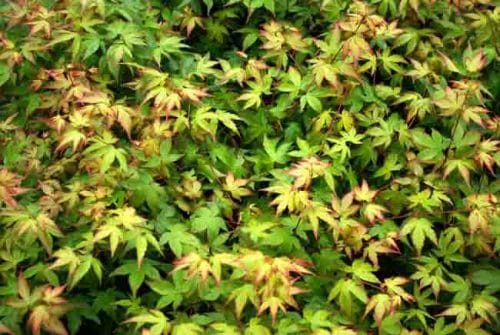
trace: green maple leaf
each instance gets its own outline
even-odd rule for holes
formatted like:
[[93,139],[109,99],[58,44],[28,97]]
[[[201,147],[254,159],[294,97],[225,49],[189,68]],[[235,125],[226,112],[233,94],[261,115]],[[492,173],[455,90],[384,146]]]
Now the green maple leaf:
[[450,143],[450,139],[444,137],[436,130],[432,129],[431,136],[430,136],[421,130],[415,130],[413,133],[413,139],[416,145],[421,149],[418,155],[418,158],[424,160],[436,160],[438,161],[444,159],[443,151],[449,147]]
[[349,315],[353,314],[352,313],[353,297],[363,303],[367,303],[368,299],[367,293],[361,284],[352,279],[339,279],[331,290],[328,297],[329,301],[333,300],[337,301],[342,311],[343,311]]
[[390,179],[393,171],[398,171],[402,169],[403,165],[399,163],[399,156],[395,154],[389,154],[385,160],[383,165],[375,172],[374,177],[382,177],[386,180]]
[[142,285],[146,278],[155,280],[160,278],[160,273],[158,272],[156,264],[147,259],[145,259],[140,268],[135,260],[128,260],[124,262],[121,266],[115,269],[109,276],[121,276],[128,275],[128,282],[132,292],[133,296],[136,296],[138,289]]
[[172,335],[198,335],[200,334],[204,331],[201,327],[194,323],[183,323],[181,324],[175,325],[172,332]]
[[246,305],[249,301],[256,307],[258,306],[258,302],[257,293],[254,286],[251,284],[246,284],[242,286],[232,291],[232,292],[228,299],[230,301],[234,301],[236,311],[236,315],[239,319]]
[[380,281],[379,280],[373,273],[375,270],[371,264],[367,263],[362,260],[358,259],[355,259],[352,264],[347,270],[348,272],[352,273],[353,277],[357,279],[372,283],[379,283]]
[[396,54],[391,55],[389,49],[383,49],[385,50],[381,53],[383,54],[378,54],[378,59],[381,63],[382,64],[382,68],[389,74],[393,72],[400,73],[404,72],[403,68],[398,64],[403,63],[407,63],[405,59],[400,55]]
[[194,235],[190,233],[186,225],[182,224],[176,224],[168,226],[168,231],[163,234],[160,239],[161,246],[167,242],[170,248],[178,258],[186,254],[197,250],[201,248],[201,243],[198,238]]
[[109,70],[114,77],[114,78],[118,78],[120,68],[120,64],[126,56],[129,60],[134,58],[131,50],[124,44],[120,43],[116,43],[111,46],[108,50],[106,54],[106,58]]
[[88,156],[88,158],[100,158],[100,172],[104,173],[109,170],[114,161],[118,162],[119,167],[121,171],[126,171],[128,166],[127,163],[127,152],[122,148],[117,148],[113,145],[119,140],[114,137],[112,133],[105,131],[102,136],[92,139],[93,144],[88,147],[83,153]]
[[445,323],[445,319],[443,317],[439,317],[441,318],[438,318],[432,329],[430,327],[428,330],[428,334],[431,335],[447,335],[455,333],[457,326],[454,324],[447,324]]
[[473,161],[461,159],[449,159],[445,164],[445,168],[444,175],[445,179],[449,174],[455,170],[458,170],[460,174],[466,183],[470,186],[470,170],[474,170],[476,168],[475,167],[472,162]]
[[156,303],[156,308],[160,309],[170,305],[175,309],[180,305],[183,299],[182,291],[169,281],[161,279],[156,280],[152,280],[146,282],[149,287],[155,292],[161,296]]
[[400,233],[402,237],[410,235],[413,245],[416,249],[418,254],[420,255],[424,245],[426,238],[430,240],[437,245],[437,238],[431,222],[425,218],[409,218],[405,223],[402,228]]
[[283,143],[278,146],[279,138],[271,139],[264,137],[263,144],[264,149],[267,154],[273,163],[285,164],[288,160],[288,151],[292,143]]
[[224,219],[220,215],[220,210],[215,204],[211,204],[207,207],[202,207],[196,210],[190,219],[192,231],[196,233],[202,232],[206,231],[209,241],[213,241],[217,236],[221,230],[227,231],[227,227]]
[[154,335],[160,335],[165,334],[169,332],[171,328],[171,324],[168,322],[168,318],[160,311],[156,310],[151,310],[146,313],[141,314],[133,317],[126,320],[125,323],[136,323],[140,326],[145,324],[152,325],[149,330],[149,334]]

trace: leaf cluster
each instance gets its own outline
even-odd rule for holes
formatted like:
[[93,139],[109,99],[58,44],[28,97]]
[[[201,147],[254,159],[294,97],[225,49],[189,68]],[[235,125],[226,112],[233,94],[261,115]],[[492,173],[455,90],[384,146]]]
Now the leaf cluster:
[[273,334],[347,335],[380,334],[482,335],[499,334],[500,168],[500,6],[492,0],[60,0],[9,0],[0,2],[0,334],[268,335]]

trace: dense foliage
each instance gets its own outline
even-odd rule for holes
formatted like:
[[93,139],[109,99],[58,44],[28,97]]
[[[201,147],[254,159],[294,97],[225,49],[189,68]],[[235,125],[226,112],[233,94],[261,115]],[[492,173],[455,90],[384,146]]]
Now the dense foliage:
[[500,8],[488,0],[228,0],[3,0],[0,9],[0,334],[171,334],[176,335],[221,334],[233,335],[302,334],[326,335],[383,334],[482,335],[500,333],[498,314],[500,284],[499,133],[500,125]]

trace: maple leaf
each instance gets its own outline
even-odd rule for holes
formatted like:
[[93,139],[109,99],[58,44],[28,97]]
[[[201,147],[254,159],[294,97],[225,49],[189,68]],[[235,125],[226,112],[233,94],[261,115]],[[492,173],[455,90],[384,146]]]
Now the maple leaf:
[[452,204],[451,200],[447,196],[441,192],[437,190],[433,190],[431,195],[431,189],[426,188],[426,189],[408,197],[410,204],[409,208],[414,208],[420,206],[429,212],[434,211],[436,207],[442,206],[442,200]]
[[298,163],[294,163],[292,168],[287,171],[287,174],[295,178],[294,188],[299,188],[303,187],[308,189],[312,180],[313,179],[324,174],[324,170],[330,166],[329,164],[321,161],[315,157],[311,157],[302,160]]
[[191,8],[190,7],[186,7],[185,6],[183,15],[181,15],[181,28],[186,30],[187,36],[189,37],[196,26],[204,28],[203,27],[203,21],[202,17],[196,16],[193,13]]
[[312,72],[314,76],[315,82],[317,86],[321,86],[322,83],[325,79],[329,83],[334,86],[338,86],[340,84],[338,76],[336,71],[333,65],[328,63],[324,60],[320,59],[311,60],[312,66]]
[[174,268],[173,272],[175,272],[183,269],[187,269],[188,278],[192,278],[196,275],[199,275],[202,283],[206,282],[209,274],[213,271],[208,260],[204,259],[199,255],[194,253],[191,253],[178,259],[174,263]]
[[18,205],[14,197],[20,194],[27,192],[30,189],[26,188],[20,187],[22,181],[21,177],[15,174],[4,168],[0,170],[0,199],[6,204],[10,207],[14,208],[18,208]]
[[90,159],[95,158],[100,158],[100,172],[104,173],[109,170],[112,165],[115,161],[119,164],[120,170],[125,171],[127,168],[127,152],[122,148],[117,148],[113,145],[118,141],[111,133],[106,131],[102,136],[96,137],[90,140],[94,143],[88,147],[83,153],[85,155]]
[[238,135],[239,135],[239,132],[237,127],[234,121],[240,121],[243,119],[242,118],[234,114],[221,110],[216,110],[215,114],[218,121],[219,121],[225,126],[232,131]]
[[50,127],[56,130],[56,131],[59,136],[66,127],[68,123],[65,118],[61,115],[57,115],[55,116],[54,116],[49,119],[45,120],[46,124]]
[[278,146],[279,138],[271,139],[267,137],[264,137],[263,144],[264,149],[267,154],[274,163],[278,163],[282,164],[286,163],[287,159],[287,154],[290,147],[292,143],[283,143]]
[[379,267],[378,254],[399,254],[400,250],[396,242],[395,237],[397,236],[387,236],[385,239],[371,242],[364,248],[363,255],[369,259],[372,263],[377,270]]
[[227,231],[226,221],[220,216],[220,210],[216,205],[212,205],[208,207],[202,207],[196,210],[190,218],[192,230],[195,233],[203,232],[206,231],[208,239],[212,242],[214,240],[221,230]]
[[[59,250],[55,252],[53,256],[58,259],[50,266],[50,270],[56,268],[63,266],[68,266],[68,277],[72,278],[79,267],[81,263],[81,261],[77,254],[69,247],[64,248]],[[84,276],[86,272],[90,269],[91,261],[85,264],[78,272],[78,278],[69,282],[74,281],[78,282],[79,279]],[[74,285],[70,285],[70,287]]]
[[462,117],[465,122],[468,123],[472,121],[481,126],[483,126],[482,116],[483,116],[488,113],[489,113],[489,111],[483,107],[479,106],[472,106],[465,108],[461,114]]
[[109,238],[110,251],[113,256],[119,244],[128,239],[131,239],[137,251],[137,258],[139,267],[148,244],[150,244],[158,250],[160,249],[158,242],[156,240],[146,228],[145,225],[146,220],[137,214],[133,207],[125,206],[121,208],[113,210],[109,210],[103,224],[99,225],[93,239],[94,243],[95,242]]
[[172,35],[168,36],[162,35],[159,40],[157,48],[154,51],[155,61],[159,66],[161,62],[161,56],[168,56],[172,54],[176,54],[181,53],[181,49],[189,46],[183,43],[182,44],[183,38],[178,36]]
[[347,57],[352,57],[355,66],[357,65],[360,58],[368,55],[372,55],[373,52],[369,44],[363,37],[361,34],[355,34],[343,42],[342,53],[345,59]]
[[401,94],[399,98],[393,104],[398,104],[405,103],[405,106],[408,111],[406,121],[409,122],[417,116],[421,120],[428,114],[433,110],[432,101],[429,97],[424,97],[417,92],[408,92]]
[[492,157],[497,151],[498,153],[498,148],[500,144],[500,141],[488,139],[480,142],[479,147],[474,158],[478,164],[482,167],[486,167],[493,174],[493,166],[497,164],[497,161]]
[[259,302],[257,294],[254,285],[250,284],[245,284],[232,291],[227,301],[234,301],[236,314],[237,318],[240,319],[242,312],[246,305],[249,300],[255,307],[259,307]]
[[112,112],[111,117],[118,122],[126,133],[129,139],[131,137],[132,123],[132,118],[131,116],[136,114],[136,111],[132,108],[123,105],[117,104],[118,105],[111,106],[110,109]]
[[410,279],[403,277],[392,277],[384,280],[382,287],[389,295],[393,296],[395,295],[401,297],[404,301],[408,302],[412,302],[414,300],[413,296],[406,292],[401,286],[402,286],[409,283]]
[[485,66],[486,66],[487,62],[483,48],[473,52],[469,45],[469,48],[465,50],[464,54],[463,55],[463,61],[467,71],[472,72],[472,73],[481,71]]
[[454,72],[460,73],[460,71],[453,61],[446,55],[443,53],[439,51],[438,52],[439,55],[441,60],[449,71]]
[[466,198],[467,209],[471,211],[470,212],[468,218],[470,234],[474,234],[479,228],[484,235],[488,235],[488,227],[490,219],[495,215],[496,215],[497,199],[493,194],[473,194]]
[[[3,221],[5,222],[7,227],[11,227],[14,234],[17,238],[24,235],[31,235],[37,238],[48,254],[52,254],[53,241],[53,237],[62,237],[62,232],[52,219],[37,206],[30,203],[26,208],[22,208],[13,210],[4,210],[0,215],[4,217]],[[13,240],[14,244],[17,241]]]
[[159,243],[162,245],[168,242],[168,245],[176,257],[180,257],[187,253],[201,249],[201,242],[194,234],[190,233],[188,227],[182,224],[176,224],[169,226],[168,231],[161,235]]
[[340,199],[333,195],[331,205],[333,211],[337,216],[344,217],[348,217],[354,214],[358,211],[359,207],[358,205],[353,205],[354,196],[354,192],[350,192],[346,194]]
[[304,208],[310,207],[311,201],[309,198],[309,192],[301,190],[297,190],[291,185],[276,185],[264,189],[264,191],[273,193],[277,193],[278,195],[270,204],[273,206],[277,205],[277,214],[281,214],[286,208],[290,213],[297,212],[301,212]]
[[447,160],[445,164],[445,168],[443,177],[446,178],[449,174],[455,170],[458,170],[460,174],[467,184],[468,185],[470,186],[470,170],[474,170],[474,166],[472,162],[468,160],[456,159],[449,159],[451,160]]
[[438,106],[441,110],[441,115],[446,116],[451,116],[456,114],[462,110],[465,104],[466,100],[466,96],[464,92],[450,88],[451,87],[446,87],[444,91],[439,92],[442,97],[436,98],[433,101],[434,104]]
[[180,324],[174,325],[172,332],[172,335],[197,335],[202,333],[203,329],[198,325],[194,323],[184,323]]
[[232,197],[238,200],[241,200],[241,197],[248,196],[252,194],[252,191],[248,189],[243,187],[247,184],[249,180],[247,179],[235,179],[235,178],[234,174],[230,172],[226,176],[224,186],[223,185],[224,190],[230,193]]
[[6,304],[13,307],[22,306],[29,309],[29,316],[26,324],[31,328],[31,332],[35,335],[40,335],[42,330],[52,334],[61,335],[67,335],[68,333],[64,325],[60,319],[65,313],[75,306],[69,303],[61,296],[64,291],[65,285],[54,287],[47,285],[41,286],[31,289],[23,273],[19,272],[17,279],[17,291],[19,298],[9,300]]
[[301,215],[307,219],[311,225],[313,232],[315,238],[318,239],[319,221],[320,219],[325,222],[331,227],[335,227],[337,226],[336,222],[333,218],[331,211],[325,206],[318,202],[313,201],[305,208],[301,211]]
[[[209,95],[206,91],[206,88],[186,87],[180,87],[179,89],[179,93],[182,98],[189,100],[193,102],[197,103],[201,101],[201,98],[205,97]],[[177,101],[173,104],[178,108],[180,108],[180,106],[178,102]],[[173,106],[169,108],[167,109],[172,109]]]
[[437,239],[435,231],[433,229],[432,224],[428,219],[424,218],[409,218],[404,224],[402,228],[400,233],[402,237],[409,235],[411,236],[412,242],[417,251],[418,255],[420,255],[426,238],[430,240],[437,245]]
[[347,268],[346,271],[352,273],[353,277],[356,279],[365,281],[371,283],[378,283],[380,282],[378,278],[373,274],[374,270],[374,269],[370,263],[367,263],[359,259],[355,259],[357,260],[354,260],[350,267]]
[[169,323],[168,319],[161,311],[155,310],[149,310],[148,312],[141,314],[135,316],[124,321],[124,323],[135,323],[141,326],[145,324],[153,324],[146,334],[153,335],[162,335],[169,332],[171,328],[171,324]]
[[406,75],[411,76],[417,78],[422,78],[432,73],[427,62],[421,63],[415,60],[412,59],[410,60],[414,68],[414,70],[408,71]]
[[395,54],[390,55],[390,50],[388,49],[384,49],[383,53],[378,53],[377,55],[377,59],[381,61],[382,65],[382,68],[389,73],[389,74],[393,72],[400,73],[404,72],[403,68],[398,64],[402,63],[404,64],[408,62],[401,55]]
[[423,160],[442,160],[444,157],[443,151],[449,147],[451,140],[443,136],[437,131],[433,129],[430,137],[426,132],[414,130],[413,135],[413,139],[418,147],[424,148],[419,152],[418,157]]
[[365,303],[368,301],[368,297],[363,285],[357,282],[352,279],[339,279],[329,293],[328,300],[337,300],[341,310],[345,312],[351,316],[352,312],[353,297],[360,301],[360,302]]
[[380,205],[371,203],[364,206],[361,211],[362,213],[368,220],[372,225],[376,220],[383,221],[384,219],[383,213],[388,211],[386,208]]
[[365,311],[364,315],[366,316],[369,312],[373,310],[374,318],[379,328],[381,327],[382,321],[385,315],[392,313],[394,310],[394,303],[392,299],[389,295],[380,293],[371,297],[367,302]]
[[379,192],[376,190],[372,190],[370,189],[367,181],[363,179],[361,186],[355,186],[353,189],[354,196],[356,200],[366,202],[371,202],[377,194]]
[[237,98],[238,101],[246,101],[246,102],[243,108],[245,109],[252,108],[250,107],[254,106],[257,108],[261,105],[262,101],[261,96],[261,92],[255,91],[250,91],[246,93],[244,93]]
[[258,310],[258,315],[262,314],[265,310],[269,309],[272,319],[273,324],[275,323],[277,315],[278,309],[281,309],[283,313],[286,313],[286,308],[284,302],[278,297],[269,297],[263,301]]
[[86,143],[88,139],[86,135],[77,129],[71,128],[63,132],[59,140],[59,144],[56,148],[56,151],[60,151],[62,150],[67,146],[71,144],[73,152],[76,152],[78,148],[82,146]]

